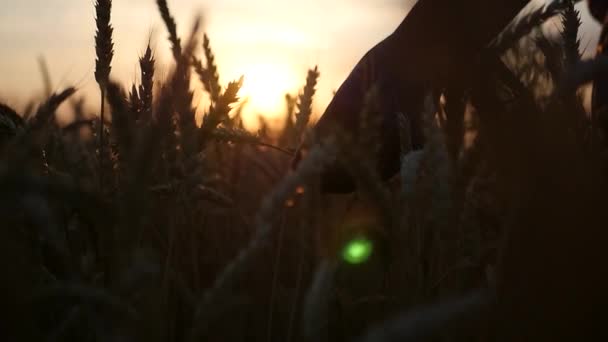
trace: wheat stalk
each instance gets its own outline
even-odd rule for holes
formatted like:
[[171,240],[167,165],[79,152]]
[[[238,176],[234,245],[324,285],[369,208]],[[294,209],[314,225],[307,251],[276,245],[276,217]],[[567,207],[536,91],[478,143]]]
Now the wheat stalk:
[[563,27],[561,34],[564,46],[564,53],[565,63],[567,67],[571,67],[577,64],[581,60],[580,45],[580,40],[578,37],[579,29],[582,24],[579,11],[575,9],[574,2],[573,0],[565,0],[565,8],[562,13],[561,20]]
[[515,43],[541,25],[562,12],[566,8],[571,0],[555,0],[546,6],[542,6],[530,12],[525,16],[508,26],[490,45],[497,53],[501,54],[513,46]]
[[97,59],[96,60],[95,79],[99,85],[101,94],[100,115],[99,137],[100,169],[100,190],[103,186],[103,169],[102,160],[104,145],[105,99],[106,88],[109,80],[109,75],[111,71],[111,63],[114,55],[112,37],[113,29],[110,23],[111,14],[112,0],[97,0],[95,4],[96,16],[96,22],[97,30],[95,38]]
[[120,86],[112,82],[107,85],[108,100],[112,110],[112,132],[116,134],[119,151],[119,156],[124,164],[128,158],[132,145],[132,133],[134,128],[133,117],[129,111],[125,95]]
[[260,137],[245,130],[240,128],[224,127],[217,127],[211,134],[212,138],[217,141],[248,144],[266,147],[279,151],[287,155],[292,156],[294,152],[268,143],[263,142]]
[[47,97],[51,96],[52,92],[52,82],[50,74],[48,67],[48,64],[44,56],[40,55],[38,59],[38,62],[43,82],[44,88],[46,98]]
[[226,89],[215,104],[212,104],[209,112],[205,115],[200,129],[201,139],[201,146],[204,148],[208,142],[212,133],[217,127],[221,123],[225,121],[229,118],[229,113],[232,109],[232,105],[238,101],[238,93],[243,83],[243,76],[238,81],[234,81],[229,83]]
[[221,87],[219,81],[219,77],[215,61],[215,57],[211,49],[208,35],[204,33],[203,42],[203,49],[206,60],[206,67],[203,67],[202,62],[194,57],[193,60],[193,64],[202,84],[207,92],[209,92],[212,102],[214,103],[219,101],[221,93]]
[[386,320],[378,326],[371,330],[363,337],[356,341],[361,342],[422,341],[441,340],[440,336],[449,332],[453,336],[457,332],[467,332],[475,330],[480,322],[487,323],[488,315],[492,313],[494,299],[492,295],[482,291],[477,291],[462,297],[444,301],[438,304],[417,308],[392,319]]
[[297,170],[285,177],[264,199],[256,216],[256,231],[254,236],[246,247],[241,250],[236,258],[231,261],[216,278],[213,286],[206,291],[197,306],[194,318],[195,323],[190,335],[189,341],[197,341],[208,327],[208,319],[215,304],[219,302],[226,290],[233,286],[239,277],[253,259],[269,242],[270,235],[272,231],[273,221],[277,211],[284,206],[286,200],[293,194],[296,189],[318,176],[327,162],[335,157],[335,151],[332,143],[328,142],[323,147],[318,145],[312,148],[307,158],[302,161]]
[[554,83],[559,83],[563,73],[563,63],[562,48],[558,42],[553,41],[547,37],[542,33],[542,32],[538,32],[540,33],[533,39],[536,45],[545,57],[544,66],[550,74],[552,78]]
[[141,100],[138,93],[138,89],[136,85],[134,84],[133,83],[131,90],[128,95],[130,108],[131,112],[137,117],[140,115],[141,111]]
[[76,89],[72,87],[69,87],[64,90],[58,93],[53,94],[48,98],[46,102],[39,107],[36,113],[32,119],[30,125],[31,128],[41,128],[49,122],[53,117],[57,109],[61,104],[75,93]]
[[316,271],[310,287],[304,300],[303,316],[302,321],[302,328],[304,336],[310,341],[327,341],[323,333],[327,331],[327,325],[330,318],[329,314],[328,306],[334,291],[334,282],[339,264],[334,261],[324,260],[318,267]]
[[310,69],[307,74],[306,83],[302,92],[298,97],[297,108],[298,110],[296,114],[295,131],[296,137],[301,139],[301,137],[310,119],[312,112],[312,104],[314,95],[316,90],[315,88],[320,74],[317,67],[315,65],[314,69]]
[[146,120],[150,119],[152,113],[153,93],[153,89],[155,65],[155,59],[149,43],[148,43],[145,54],[139,60],[141,72],[141,84],[139,87],[139,97],[141,105],[141,113],[144,119]]
[[157,0],[157,5],[160,12],[162,18],[166,26],[169,33],[169,37],[168,38],[172,45],[172,52],[175,60],[177,61],[181,58],[182,52],[181,41],[177,34],[177,30],[175,21],[171,14],[169,10],[168,5],[166,0]]

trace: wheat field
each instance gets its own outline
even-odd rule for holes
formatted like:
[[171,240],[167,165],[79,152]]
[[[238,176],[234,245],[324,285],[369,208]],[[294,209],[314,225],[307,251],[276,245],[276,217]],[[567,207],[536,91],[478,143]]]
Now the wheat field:
[[[200,20],[195,20],[188,36],[179,36],[170,1],[156,0],[158,12],[164,23],[173,59],[167,79],[159,81],[156,51],[149,45],[137,62],[139,81],[130,85],[112,77],[114,46],[111,0],[95,0],[95,78],[102,99],[92,117],[76,98],[77,88],[67,86],[19,112],[0,102],[0,259],[4,276],[0,293],[0,334],[4,341],[445,341],[604,341],[603,306],[608,303],[606,257],[608,212],[604,207],[608,186],[605,111],[589,111],[583,101],[590,81],[608,70],[605,59],[583,60],[578,32],[582,23],[574,1],[559,1],[529,10],[512,23],[486,47],[480,59],[467,61],[468,81],[424,91],[420,113],[397,113],[400,173],[385,181],[378,170],[378,150],[383,134],[377,102],[385,89],[371,85],[358,115],[357,134],[339,128],[323,139],[316,138],[312,116],[316,87],[324,72],[311,65],[297,96],[286,95],[285,125],[277,135],[263,125],[256,134],[244,129],[240,96],[243,77],[221,85],[211,37],[201,31]],[[357,186],[349,195],[323,192],[324,169],[339,162]],[[199,124],[193,104],[194,86],[204,91],[211,99]],[[61,125],[56,117],[68,109],[74,113],[74,121]],[[412,144],[413,130],[421,130],[425,143],[420,149]],[[540,27],[552,19],[560,32],[552,35]],[[307,147],[298,164],[293,162],[299,146]]]

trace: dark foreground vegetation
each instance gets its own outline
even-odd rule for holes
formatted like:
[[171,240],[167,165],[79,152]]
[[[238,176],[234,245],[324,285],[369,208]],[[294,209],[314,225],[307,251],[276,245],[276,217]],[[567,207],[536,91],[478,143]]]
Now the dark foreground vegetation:
[[[383,89],[371,86],[360,111],[357,136],[338,130],[321,143],[310,147],[294,171],[289,168],[294,148],[309,137],[308,124],[319,71],[311,68],[299,96],[287,97],[286,125],[278,138],[246,132],[242,127],[238,94],[241,80],[221,85],[210,42],[195,25],[190,35],[181,40],[165,0],[156,1],[168,29],[175,63],[171,75],[161,84],[156,82],[154,52],[148,48],[139,61],[142,82],[125,90],[109,77],[113,52],[110,0],[97,0],[96,77],[102,96],[101,117],[85,115],[72,87],[51,95],[33,109],[21,114],[0,103],[0,259],[4,275],[0,291],[0,332],[3,341],[570,341],[589,341],[605,335],[602,312],[608,303],[606,258],[608,242],[606,199],[608,193],[606,112],[586,113],[580,87],[607,70],[605,59],[581,62],[578,34],[580,23],[573,1],[561,1],[529,12],[504,30],[480,56],[467,62],[467,81],[438,89],[428,88],[420,114],[420,127],[412,127],[412,113],[398,113],[401,174],[384,183],[375,168],[380,130],[377,100]],[[338,159],[358,185],[354,195],[328,195],[320,191],[322,169]],[[199,78],[211,101],[200,126],[195,120],[190,79]],[[60,128],[55,119],[58,110],[73,106],[76,121]],[[547,35],[538,27],[556,17],[561,34]],[[425,145],[414,151],[411,130],[422,129]],[[202,42],[203,59],[195,54]]]

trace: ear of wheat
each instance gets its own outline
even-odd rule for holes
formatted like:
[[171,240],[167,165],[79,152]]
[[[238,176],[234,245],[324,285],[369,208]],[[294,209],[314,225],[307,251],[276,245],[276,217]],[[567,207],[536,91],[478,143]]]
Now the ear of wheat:
[[[113,33],[113,29],[110,23],[112,3],[112,0],[98,0],[95,4],[97,32],[95,38],[96,58],[95,78],[100,88],[101,95],[100,116],[100,120],[98,136],[99,141],[100,163],[101,163],[105,143],[104,138],[105,108],[104,109],[105,102],[106,88],[109,81],[109,77],[111,70],[111,64],[114,54],[112,37]],[[103,165],[100,165],[100,187],[103,187],[103,169]]]

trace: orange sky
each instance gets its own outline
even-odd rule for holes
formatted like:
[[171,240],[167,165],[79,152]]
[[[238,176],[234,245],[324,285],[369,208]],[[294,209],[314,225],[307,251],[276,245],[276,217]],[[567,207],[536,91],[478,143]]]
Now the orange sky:
[[[204,13],[205,30],[210,36],[220,69],[221,82],[225,83],[243,74],[250,83],[245,90],[252,98],[249,115],[260,111],[277,112],[282,110],[282,92],[296,92],[303,84],[307,68],[317,65],[322,73],[315,102],[316,111],[321,112],[331,95],[365,51],[391,32],[404,17],[412,1],[400,0],[168,0],[169,4],[178,24],[178,32],[187,33],[195,13]],[[3,48],[0,66],[0,100],[19,107],[42,92],[42,83],[37,62],[38,56],[43,55],[48,63],[55,88],[77,85],[92,105],[98,102],[94,77],[94,0],[9,0],[10,5],[4,6],[0,14],[0,43]],[[170,58],[165,29],[158,14],[154,0],[114,0],[112,21],[115,31],[115,53],[112,76],[127,86],[138,78],[137,59],[151,35],[158,62],[157,76],[166,75]],[[585,30],[583,37],[583,46],[589,43],[592,50],[597,29],[584,12]],[[265,93],[255,91],[257,84],[264,85]],[[255,115],[250,115],[249,126],[255,126]]]

